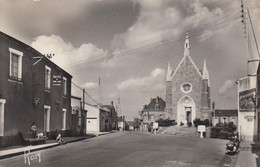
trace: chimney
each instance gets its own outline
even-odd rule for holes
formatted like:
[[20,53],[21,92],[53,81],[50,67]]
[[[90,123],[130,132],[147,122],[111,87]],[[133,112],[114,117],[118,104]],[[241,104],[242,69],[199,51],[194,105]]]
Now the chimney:
[[111,106],[113,106],[113,101],[111,101]]

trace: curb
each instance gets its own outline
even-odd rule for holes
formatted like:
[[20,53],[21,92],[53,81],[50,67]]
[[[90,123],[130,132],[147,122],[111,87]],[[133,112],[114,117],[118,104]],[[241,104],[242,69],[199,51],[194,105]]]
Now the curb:
[[[21,151],[20,151],[4,155],[0,156],[0,160],[7,158],[9,158],[15,156],[21,155],[24,154],[24,150],[23,150]],[[55,147],[59,145],[58,143],[53,143],[53,145],[44,146],[39,148],[35,148],[30,150],[32,152],[46,149]]]
[[[61,145],[57,143],[48,143],[50,144],[37,148],[33,148],[29,150],[32,152],[42,150],[50,148],[53,148]],[[24,154],[24,150],[20,150],[22,151],[16,151],[18,152],[11,153],[4,155],[0,156],[0,160],[7,158]],[[89,138],[85,137],[74,140],[69,141],[65,142],[65,144],[70,143],[76,142],[87,139],[92,138],[95,136],[90,136]]]

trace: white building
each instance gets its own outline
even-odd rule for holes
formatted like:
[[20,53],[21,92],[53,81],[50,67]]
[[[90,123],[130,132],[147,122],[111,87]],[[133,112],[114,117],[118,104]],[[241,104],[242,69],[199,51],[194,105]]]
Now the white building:
[[241,140],[249,141],[253,141],[258,138],[257,137],[257,129],[256,108],[256,76],[249,76],[242,78],[237,81],[238,87],[238,128],[239,136]]

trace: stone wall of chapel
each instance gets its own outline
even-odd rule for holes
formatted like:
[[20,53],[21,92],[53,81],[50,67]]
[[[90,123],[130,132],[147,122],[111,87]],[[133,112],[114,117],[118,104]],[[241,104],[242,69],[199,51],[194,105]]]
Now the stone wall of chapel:
[[[172,105],[173,115],[172,119],[178,120],[177,119],[177,106],[180,99],[186,95],[190,97],[194,100],[196,111],[196,117],[200,118],[201,101],[202,85],[202,81],[201,77],[196,69],[189,59],[186,57],[180,66],[178,70],[174,76],[172,82]],[[181,87],[183,83],[190,83],[192,86],[192,90],[188,93],[184,93],[181,89]]]

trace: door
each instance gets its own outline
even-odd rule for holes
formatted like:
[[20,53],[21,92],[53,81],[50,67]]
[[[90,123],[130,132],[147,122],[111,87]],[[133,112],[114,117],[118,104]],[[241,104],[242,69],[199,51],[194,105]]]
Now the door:
[[44,130],[45,132],[49,132],[50,130],[50,106],[44,106]]
[[87,133],[94,133],[98,132],[98,123],[97,118],[87,118],[87,122],[86,127],[87,125],[86,130],[87,128]]
[[187,122],[191,122],[191,117],[192,119],[191,115],[191,112],[192,108],[190,107],[185,107],[186,117]]
[[5,100],[4,99],[0,99],[0,136],[4,136],[4,108]]

